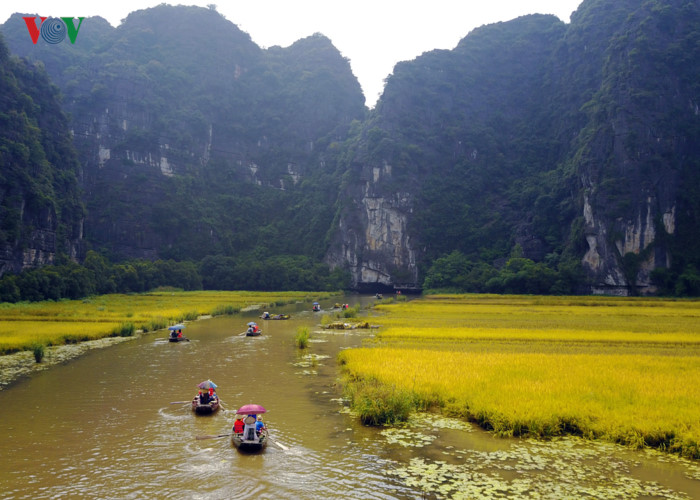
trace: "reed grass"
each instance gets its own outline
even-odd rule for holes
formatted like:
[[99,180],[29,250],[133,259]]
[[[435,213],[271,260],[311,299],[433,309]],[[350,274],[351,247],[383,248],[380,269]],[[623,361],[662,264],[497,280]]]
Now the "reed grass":
[[353,405],[364,410],[363,395],[369,385],[403,395],[416,408],[438,407],[445,413],[469,419],[500,435],[549,437],[564,434],[574,434],[637,446],[649,446],[667,450],[689,457],[700,459],[700,301],[687,300],[638,299],[598,297],[438,296],[377,307],[383,327],[374,346],[342,351],[340,355]]
[[305,326],[297,327],[297,331],[295,337],[295,345],[300,349],[304,349],[308,347],[309,339],[310,335],[309,328]]

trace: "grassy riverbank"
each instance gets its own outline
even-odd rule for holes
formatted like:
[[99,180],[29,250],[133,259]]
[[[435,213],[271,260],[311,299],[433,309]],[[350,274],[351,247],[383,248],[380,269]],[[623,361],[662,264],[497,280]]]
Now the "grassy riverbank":
[[301,301],[310,301],[330,297],[331,293],[313,294],[306,292],[265,292],[203,291],[189,292],[164,290],[140,294],[119,294],[99,296],[78,300],[47,301],[32,303],[0,304],[0,355],[35,349],[39,346],[54,346],[116,336],[131,335],[136,329],[146,332],[165,328],[170,324],[196,319],[201,316],[212,315],[232,314],[252,305],[270,307]]
[[341,352],[353,406],[368,424],[403,419],[412,408],[440,407],[446,414],[462,416],[502,435],[549,437],[568,433],[641,447],[650,446],[700,459],[700,323],[700,301],[630,298],[442,295],[407,302],[377,306],[382,326],[374,346]]

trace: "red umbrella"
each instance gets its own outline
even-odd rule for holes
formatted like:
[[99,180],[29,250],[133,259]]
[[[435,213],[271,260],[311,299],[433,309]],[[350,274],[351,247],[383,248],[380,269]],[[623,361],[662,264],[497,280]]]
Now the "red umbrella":
[[241,414],[261,414],[266,412],[266,409],[260,405],[254,404],[246,404],[239,408],[236,413]]

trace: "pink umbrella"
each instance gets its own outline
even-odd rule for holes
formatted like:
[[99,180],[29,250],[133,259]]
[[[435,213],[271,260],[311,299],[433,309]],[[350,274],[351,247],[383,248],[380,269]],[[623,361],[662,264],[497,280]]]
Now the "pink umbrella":
[[266,409],[260,405],[254,404],[246,404],[239,408],[236,413],[241,414],[261,414],[266,412]]

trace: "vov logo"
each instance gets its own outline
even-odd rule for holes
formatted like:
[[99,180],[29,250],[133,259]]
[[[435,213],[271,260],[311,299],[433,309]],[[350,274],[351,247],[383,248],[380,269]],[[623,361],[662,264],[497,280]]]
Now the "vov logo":
[[[37,44],[39,36],[45,41],[50,44],[57,44],[63,41],[67,35],[71,43],[74,44],[83,21],[84,17],[72,18],[74,17],[44,17],[37,16],[33,17],[23,17],[32,40],[33,44]],[[74,19],[78,19],[78,24],[76,28]],[[37,19],[40,20],[37,26]]]

